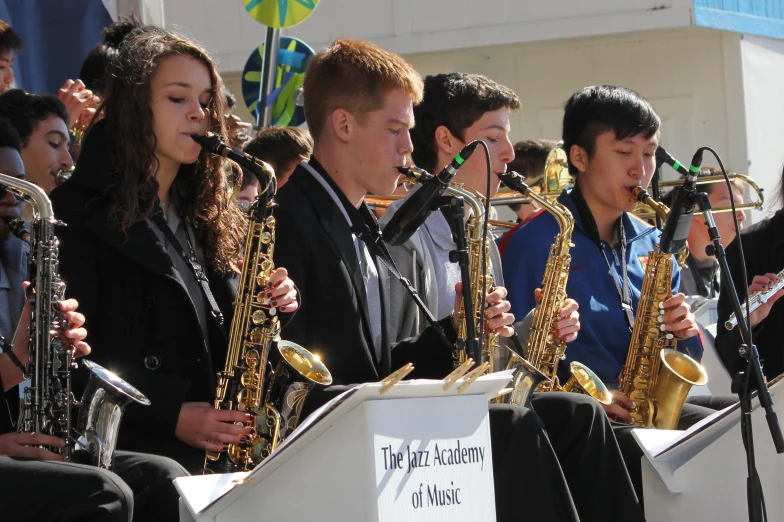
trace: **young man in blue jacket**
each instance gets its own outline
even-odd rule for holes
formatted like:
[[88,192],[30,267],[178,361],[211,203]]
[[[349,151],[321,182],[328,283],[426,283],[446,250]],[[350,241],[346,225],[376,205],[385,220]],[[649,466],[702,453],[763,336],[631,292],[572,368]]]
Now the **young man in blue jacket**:
[[[659,240],[660,232],[631,213],[637,204],[631,192],[637,186],[647,187],[655,170],[655,152],[658,147],[661,121],[652,106],[636,92],[617,86],[590,86],[574,94],[565,105],[562,137],[567,154],[570,173],[576,177],[575,186],[564,190],[557,200],[570,210],[575,220],[571,251],[571,267],[565,294],[579,303],[581,328],[577,339],[568,344],[565,361],[560,364],[559,377],[563,383],[571,361],[580,361],[592,369],[613,392],[613,403],[603,407],[611,419],[628,425],[633,402],[618,390],[618,377],[626,360],[648,255]],[[514,316],[523,316],[535,306],[533,291],[540,284],[552,242],[559,229],[553,217],[544,211],[518,229],[510,232],[502,258],[502,264]],[[672,297],[663,303],[662,325],[678,339],[677,348],[698,361],[702,358],[703,348],[696,323],[683,294],[679,293],[680,277],[677,263],[673,262]],[[684,405],[678,428],[682,429],[732,403],[733,399],[702,397]],[[616,432],[635,486],[640,493],[639,448],[624,428]]]
[[[627,357],[634,317],[638,306],[647,257],[659,240],[660,232],[630,213],[637,204],[631,190],[637,186],[647,187],[653,174],[661,124],[659,117],[647,101],[634,91],[616,86],[592,86],[575,93],[566,104],[563,123],[563,138],[571,172],[576,178],[575,186],[564,191],[557,199],[570,210],[575,220],[567,294],[580,304],[582,329],[577,339],[570,344],[566,352],[566,362],[578,360],[589,366],[611,389],[618,386],[618,377]],[[535,305],[531,293],[541,279],[554,235],[558,233],[558,227],[553,217],[543,213],[513,233],[508,239],[502,262],[509,289],[513,314],[524,314]],[[678,349],[698,361],[702,358],[703,347],[694,319],[683,294],[679,292],[680,274],[675,262],[672,283],[673,296],[665,302],[662,323],[678,340]],[[606,408],[609,415],[622,422],[630,422],[628,410],[632,405],[628,398],[616,390],[614,403]],[[681,421],[681,428],[710,413],[713,408],[703,409],[693,404],[686,404]]]

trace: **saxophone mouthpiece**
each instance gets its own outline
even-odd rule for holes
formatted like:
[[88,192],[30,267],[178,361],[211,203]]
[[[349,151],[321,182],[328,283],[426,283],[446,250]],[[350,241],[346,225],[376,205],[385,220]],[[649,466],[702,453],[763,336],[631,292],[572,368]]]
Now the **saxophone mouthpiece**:
[[11,233],[23,241],[29,244],[31,237],[29,230],[27,230],[25,222],[21,219],[4,216],[0,218],[4,222],[11,232]]
[[398,172],[407,178],[410,182],[415,184],[424,182],[433,177],[433,175],[425,170],[414,166],[410,166],[408,167],[397,167]]
[[208,132],[204,135],[197,134],[191,135],[191,138],[199,144],[204,149],[209,152],[226,157],[226,154],[223,152],[229,149],[227,145],[222,140],[220,136],[212,132]]
[[642,203],[646,203],[647,200],[651,198],[650,194],[641,186],[638,186],[633,188],[631,192],[633,196],[638,202]]

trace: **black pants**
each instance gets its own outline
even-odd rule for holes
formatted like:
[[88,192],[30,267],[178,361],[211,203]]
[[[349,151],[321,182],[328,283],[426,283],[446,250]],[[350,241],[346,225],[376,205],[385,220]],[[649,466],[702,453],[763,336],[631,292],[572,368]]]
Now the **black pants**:
[[118,451],[115,457],[114,472],[78,464],[23,459],[0,456],[0,520],[45,522],[108,521],[114,522],[145,521],[178,521],[178,495],[172,483],[173,478],[188,474],[178,463],[164,457]]
[[490,418],[497,520],[501,522],[529,520],[568,521],[644,521],[643,517],[606,415],[593,399],[576,394],[551,393],[534,395],[533,406],[535,412],[526,408],[504,405],[490,405]]
[[597,401],[587,395],[554,392],[550,393],[534,393],[531,405],[540,418],[547,432],[548,438],[555,452],[582,522],[597,521],[644,521],[642,506],[636,495],[620,449],[607,416]]
[[[644,504],[641,471],[641,459],[645,454],[630,431],[637,427],[618,424],[613,424],[613,429],[622,453],[635,490],[640,501]],[[735,403],[739,399],[731,396],[694,396],[686,399],[678,424],[677,429],[684,430],[710,415]]]

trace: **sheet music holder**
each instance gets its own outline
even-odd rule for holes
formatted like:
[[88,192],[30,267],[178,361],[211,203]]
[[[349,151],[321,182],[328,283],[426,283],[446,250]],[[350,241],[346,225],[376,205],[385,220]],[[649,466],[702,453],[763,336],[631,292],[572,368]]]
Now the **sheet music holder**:
[[[314,494],[345,505],[338,513],[330,513],[329,505],[321,505],[318,517],[320,521],[391,520],[389,511],[397,510],[397,519],[404,515],[407,520],[421,519],[401,512],[411,508],[411,488],[423,481],[401,479],[402,474],[413,477],[436,471],[427,469],[405,471],[379,469],[377,445],[380,439],[402,436],[407,442],[400,447],[430,444],[444,439],[444,422],[434,418],[433,412],[455,410],[454,421],[474,423],[461,430],[465,437],[457,440],[486,440],[487,452],[484,457],[485,469],[472,468],[469,475],[461,476],[460,481],[472,480],[471,486],[463,490],[467,501],[469,492],[481,493],[482,504],[465,502],[460,506],[447,506],[474,512],[463,519],[455,509],[419,510],[423,520],[495,520],[487,402],[508,384],[512,371],[482,376],[461,392],[462,378],[446,390],[444,380],[421,380],[401,381],[381,394],[384,382],[362,384],[341,394],[309,416],[273,453],[251,472],[177,478],[175,484],[181,496],[181,521],[257,520],[269,516],[276,520],[299,520],[312,517],[307,510],[322,501],[312,501]],[[300,509],[297,513],[289,512],[290,518],[277,518],[272,511],[288,503],[288,510]],[[305,469],[301,462],[309,454],[317,455],[318,469]],[[395,420],[394,428],[379,415],[400,415],[404,416]],[[362,517],[347,515],[349,500]],[[332,481],[335,494],[325,494]],[[403,419],[417,419],[409,427]],[[460,473],[443,467],[439,472]],[[289,488],[291,498],[285,499],[285,488]],[[352,498],[346,498],[346,491],[354,491]],[[363,445],[368,445],[373,451],[362,451]],[[320,478],[318,490],[312,481]],[[464,421],[458,412],[466,412]],[[428,439],[431,428],[435,434]],[[368,504],[357,508],[356,503]]]
[[[642,470],[646,519],[650,522],[678,520],[703,520],[737,522],[749,518],[745,492],[745,455],[738,427],[741,413],[739,402],[708,417],[685,431],[634,429],[633,435],[643,449]],[[759,429],[754,435],[758,456],[757,465],[764,491],[769,520],[784,520],[784,456],[777,454],[769,434]],[[774,406],[778,411],[784,398],[784,384],[777,382],[769,387],[776,400]],[[752,422],[764,422],[764,413],[756,396],[753,400]]]

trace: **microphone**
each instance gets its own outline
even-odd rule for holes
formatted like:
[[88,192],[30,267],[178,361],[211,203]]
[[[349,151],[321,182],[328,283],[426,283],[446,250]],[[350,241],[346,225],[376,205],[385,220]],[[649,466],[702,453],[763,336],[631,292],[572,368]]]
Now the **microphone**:
[[687,176],[689,172],[681,163],[666,151],[663,147],[659,146],[656,151],[655,156],[658,164],[666,163],[668,165],[683,176]]
[[696,184],[703,157],[703,151],[700,147],[693,157],[683,185],[674,189],[670,211],[662,233],[660,246],[663,252],[673,254],[678,253],[686,247],[686,241],[690,230],[695,202]]
[[418,190],[405,201],[385,227],[382,234],[382,239],[393,246],[400,245],[407,241],[425,221],[433,211],[430,207],[430,203],[436,198],[444,194],[451,180],[465,161],[470,157],[480,142],[476,140],[471,142],[458,153],[450,164],[445,167],[439,174],[426,179]]
[[252,172],[257,178],[263,187],[269,183],[271,179],[275,179],[274,169],[267,163],[247,154],[237,152],[223,142],[220,136],[211,132],[207,132],[206,135],[201,135],[195,134],[190,137],[199,144],[206,151],[229,159],[246,168]]

